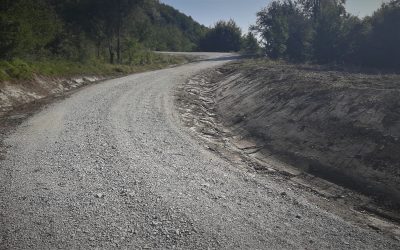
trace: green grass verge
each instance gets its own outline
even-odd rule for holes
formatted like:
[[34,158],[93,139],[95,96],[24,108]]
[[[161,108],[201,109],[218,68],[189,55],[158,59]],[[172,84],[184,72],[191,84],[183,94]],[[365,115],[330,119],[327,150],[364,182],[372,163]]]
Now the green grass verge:
[[188,62],[190,59],[184,56],[176,55],[165,55],[150,53],[134,59],[131,64],[120,64],[122,65],[105,63],[97,60],[90,60],[86,62],[77,62],[58,59],[53,59],[34,61],[16,59],[9,61],[0,61],[0,81],[27,80],[31,79],[35,75],[59,77],[66,77],[80,75],[99,75],[116,76],[164,68],[168,66]]

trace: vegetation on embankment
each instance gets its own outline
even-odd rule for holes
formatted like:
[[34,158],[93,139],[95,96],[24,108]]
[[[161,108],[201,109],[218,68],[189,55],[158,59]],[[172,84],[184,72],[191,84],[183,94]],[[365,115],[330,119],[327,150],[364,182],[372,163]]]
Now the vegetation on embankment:
[[78,62],[61,59],[50,59],[35,61],[16,59],[9,61],[0,61],[0,81],[7,81],[30,80],[36,75],[46,77],[67,77],[91,75],[111,76],[115,76],[164,68],[168,66],[180,64],[190,61],[192,58],[180,55],[165,55],[148,52],[142,57],[137,57],[137,63],[133,64],[112,64],[96,60],[89,60],[82,62]]
[[256,140],[266,151],[303,170],[377,197],[383,204],[400,206],[400,98],[400,76],[395,74],[377,74],[357,72],[351,72],[319,66],[302,64],[291,64],[280,61],[273,61],[262,59],[239,61],[221,68],[212,81],[216,84],[215,100],[217,113],[225,124],[240,134]]
[[221,21],[210,29],[205,27],[172,7],[155,0],[119,0],[115,1],[99,0],[65,1],[41,0],[0,0],[0,81],[21,80],[31,79],[34,75],[63,77],[74,75],[111,75],[125,73],[131,73],[148,69],[156,69],[166,65],[180,63],[183,58],[157,54],[151,51],[194,51],[198,50],[223,51],[240,50],[242,43],[245,50],[258,49],[257,40],[250,34],[242,38],[241,30],[233,21],[225,22]]
[[148,52],[143,60],[134,65],[124,65],[112,64],[91,60],[84,62],[78,62],[62,60],[24,61],[19,59],[15,59],[9,62],[5,61],[0,61],[0,116],[15,108],[25,104],[30,104],[35,101],[50,97],[51,98],[55,95],[62,96],[69,91],[94,82],[112,77],[122,76],[128,74],[141,72],[159,69],[189,62],[195,59],[193,56],[177,55],[168,55],[152,53]]
[[115,1],[99,0],[65,1],[41,0],[0,0],[0,81],[23,81],[32,80],[35,76],[44,77],[66,77],[92,75],[112,76],[162,68],[169,65],[183,63],[187,58],[180,56],[162,55],[151,52],[154,50],[190,51],[195,49],[200,38],[207,29],[193,20],[175,9],[156,0],[119,0]]
[[122,64],[130,64],[134,62],[138,51],[153,50],[188,51],[194,50],[198,41],[207,28],[194,21],[191,17],[186,16],[175,9],[156,0],[119,0],[115,1],[99,0],[65,1],[41,0],[1,0],[0,11],[0,58],[8,60],[15,58],[29,59],[52,58],[60,58],[73,61],[81,61],[94,58],[111,63]]
[[[354,65],[387,69],[400,69],[400,28],[400,0],[385,1],[378,10],[371,15],[363,18],[356,17],[347,12],[345,6],[346,0],[281,0],[272,2],[257,14],[257,24],[251,28],[262,36],[266,54],[272,58],[286,59],[297,62],[313,62],[321,64],[328,64],[333,63],[345,65]],[[364,3],[359,1],[360,5]]]

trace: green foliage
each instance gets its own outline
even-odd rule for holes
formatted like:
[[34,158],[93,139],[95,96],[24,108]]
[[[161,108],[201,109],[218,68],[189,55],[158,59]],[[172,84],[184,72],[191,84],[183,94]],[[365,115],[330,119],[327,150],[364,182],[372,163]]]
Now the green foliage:
[[257,54],[260,52],[261,48],[259,45],[257,38],[256,38],[252,32],[248,32],[244,37],[243,35],[241,47],[243,52],[251,54]]
[[263,39],[267,54],[273,58],[290,58],[296,60],[305,60],[308,54],[312,37],[312,28],[308,20],[301,11],[297,3],[290,0],[286,0],[281,2],[277,1],[272,2],[270,6],[258,13],[257,25],[252,27],[252,29],[260,33]]
[[342,32],[342,28],[345,16],[344,3],[341,1],[331,0],[329,1],[320,1],[319,8],[315,14],[314,21],[315,19],[314,26],[314,35],[312,43],[313,43],[313,57],[317,62],[322,63],[326,63],[330,62],[339,61],[341,53],[339,46]]
[[18,25],[7,17],[4,13],[0,13],[0,58],[4,58],[8,57],[8,56],[14,47],[16,47],[16,40],[18,29]]
[[218,52],[224,52],[239,51],[241,48],[241,38],[242,34],[241,30],[233,20],[227,21],[221,21],[217,22],[213,28],[207,32],[200,42],[199,49],[205,51]]
[[283,57],[285,55],[287,48],[287,41],[289,37],[289,30],[288,17],[292,8],[291,9],[292,2],[288,2],[286,1],[282,3],[277,1],[273,1],[269,6],[269,7],[263,10],[258,13],[257,26],[254,26],[253,29],[259,32],[264,40],[265,49],[268,55],[273,58]]
[[[156,50],[189,51],[195,50],[198,42],[207,29],[190,18],[169,6],[162,4],[157,0],[67,0],[63,1],[51,0],[0,0],[0,59],[9,60],[16,57],[30,60],[35,59],[39,60],[46,58],[81,62],[83,63],[94,58],[118,64],[143,64],[152,60],[152,56],[147,50]],[[137,52],[139,48],[143,52]]]
[[43,0],[15,0],[7,5],[8,9],[2,9],[0,15],[0,25],[2,28],[2,35],[5,34],[0,39],[0,54],[3,58],[17,56],[30,56],[42,54],[47,44],[54,39],[60,26],[55,13],[51,7],[47,5],[47,2]]
[[258,32],[263,39],[267,55],[273,58],[284,58],[297,61],[312,61],[320,63],[347,63],[368,66],[400,69],[400,45],[400,0],[394,0],[381,6],[379,10],[374,13],[372,17],[367,17],[362,20],[347,13],[344,6],[345,0],[284,0],[280,1],[274,1],[266,8],[257,13],[257,24],[251,28]]
[[165,55],[148,52],[139,51],[135,56],[131,65],[119,65],[106,63],[95,59],[84,62],[69,61],[64,59],[46,59],[42,60],[26,61],[19,59],[15,59],[11,61],[0,61],[0,81],[11,80],[26,80],[30,79],[35,75],[65,77],[79,75],[86,75],[90,74],[99,75],[118,75],[139,72],[147,70],[164,68],[169,65],[178,64],[188,61],[186,57]]
[[32,68],[25,62],[19,59],[15,59],[9,62],[5,61],[0,61],[0,80],[19,79],[29,79],[32,77],[33,73]]
[[366,37],[366,42],[362,51],[364,61],[371,66],[379,66],[400,68],[400,16],[400,1],[398,0],[383,5],[379,10],[375,12],[373,16],[364,21],[370,30]]

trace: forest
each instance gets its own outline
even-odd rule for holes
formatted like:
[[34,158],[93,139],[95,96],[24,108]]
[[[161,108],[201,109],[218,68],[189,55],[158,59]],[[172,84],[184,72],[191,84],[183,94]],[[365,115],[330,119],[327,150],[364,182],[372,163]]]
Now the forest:
[[[52,0],[0,0],[0,70],[0,80],[15,68],[27,68],[26,63],[48,62],[53,60],[84,63],[89,61],[114,65],[144,65],[156,60],[153,51],[208,51],[223,52],[240,51],[252,54],[262,53],[273,59],[284,59],[295,62],[311,62],[321,64],[355,65],[365,67],[392,69],[400,69],[400,0],[392,0],[384,4],[372,15],[361,19],[348,13],[345,8],[345,0],[276,0],[257,13],[257,23],[250,27],[251,32],[244,35],[234,20],[219,21],[212,27],[206,27],[170,6],[161,3],[157,0],[66,0],[62,1]],[[14,76],[24,75],[17,72]]]
[[361,19],[348,13],[345,8],[345,0],[285,0],[281,1],[274,1],[267,7],[257,14],[257,24],[251,28],[262,37],[266,55],[272,58],[280,58],[298,62],[312,62],[320,64],[329,64],[354,65],[373,68],[400,69],[400,0],[392,0],[384,4],[370,16]]
[[195,49],[200,38],[208,29],[171,7],[154,0],[119,0],[115,1],[101,0],[67,0],[63,1],[51,0],[1,0],[0,9],[0,58],[7,59],[18,57],[37,59],[43,57],[60,57],[73,60],[82,60],[95,57],[99,59],[107,60],[111,63],[131,63],[137,58],[135,54],[147,49],[156,50],[191,51]]

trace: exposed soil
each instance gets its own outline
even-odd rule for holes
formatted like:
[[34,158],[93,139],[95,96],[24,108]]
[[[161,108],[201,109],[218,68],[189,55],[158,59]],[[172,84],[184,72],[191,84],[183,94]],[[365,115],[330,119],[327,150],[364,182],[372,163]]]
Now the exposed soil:
[[[51,76],[34,75],[32,79],[22,80],[24,79],[5,81],[0,81],[0,118],[10,116],[9,112],[15,110],[30,109],[30,106],[37,106],[37,103],[41,103],[42,98],[46,103],[54,97],[64,96],[68,92],[78,89],[89,84],[95,83],[100,81],[124,76],[127,73],[116,71],[111,74],[98,74],[94,75],[86,74],[66,77],[66,76]],[[204,57],[198,53],[169,53],[157,52],[179,57],[180,60],[179,64],[162,65],[154,66],[152,65],[135,68],[136,73],[163,68],[175,67],[184,64],[204,59]]]
[[184,122],[204,140],[208,143],[210,149],[233,161],[245,161],[259,173],[265,175],[278,175],[303,189],[324,198],[321,200],[310,194],[309,199],[349,220],[398,234],[400,231],[389,226],[376,225],[372,222],[376,216],[389,222],[399,223],[400,179],[400,144],[397,140],[400,136],[400,92],[400,76],[353,73],[329,70],[314,66],[289,64],[259,60],[245,60],[225,65],[211,72],[205,72],[189,80],[178,92],[178,100]]
[[24,104],[34,103],[36,101],[53,96],[59,96],[67,92],[97,81],[106,79],[108,77],[102,76],[82,76],[69,78],[36,76],[30,80],[7,81],[0,83],[0,116],[5,116],[6,113],[14,109],[26,105]]

